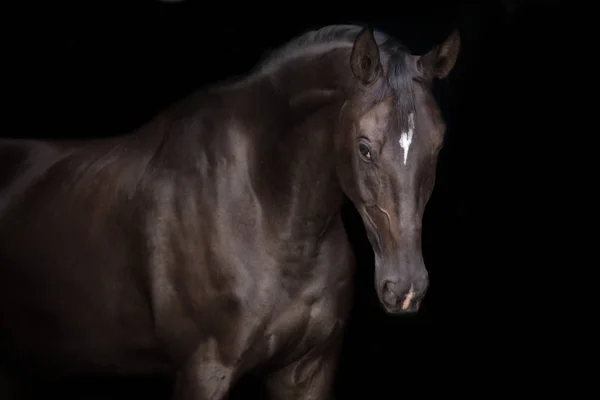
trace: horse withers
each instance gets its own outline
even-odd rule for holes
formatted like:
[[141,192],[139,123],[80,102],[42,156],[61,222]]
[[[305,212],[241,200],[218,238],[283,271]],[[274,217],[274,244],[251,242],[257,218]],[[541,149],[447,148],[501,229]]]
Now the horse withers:
[[174,399],[222,399],[240,376],[258,369],[265,372],[267,390],[271,399],[326,399],[330,393],[341,341],[351,305],[354,259],[340,215],[344,194],[354,203],[362,218],[375,254],[375,287],[383,308],[391,314],[417,312],[429,282],[420,247],[422,214],[433,188],[437,155],[443,143],[444,123],[430,89],[435,80],[448,76],[459,53],[459,35],[455,32],[425,55],[413,55],[390,36],[357,26],[335,25],[307,33],[283,46],[241,79],[213,85],[177,103],[129,135],[83,141],[2,140],[0,150],[0,370],[57,378],[75,374],[175,373]]

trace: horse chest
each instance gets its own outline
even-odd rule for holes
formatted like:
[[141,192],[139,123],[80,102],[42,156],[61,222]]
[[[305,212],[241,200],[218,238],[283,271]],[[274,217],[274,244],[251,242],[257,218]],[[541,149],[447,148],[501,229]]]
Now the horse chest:
[[345,241],[341,241],[336,229],[323,243],[320,255],[313,265],[307,268],[313,271],[301,280],[286,277],[276,284],[294,289],[284,294],[274,306],[272,313],[275,317],[267,324],[264,337],[269,355],[274,355],[280,352],[284,352],[283,356],[289,358],[297,357],[315,347],[321,346],[328,342],[339,330],[345,323],[351,303],[352,280],[354,263],[350,247]]
[[337,310],[338,299],[334,294],[315,299],[314,296],[301,296],[291,299],[275,308],[274,316],[266,324],[261,341],[268,357],[275,357],[279,359],[288,359],[298,357],[310,349],[326,341],[338,324],[338,322],[342,317]]

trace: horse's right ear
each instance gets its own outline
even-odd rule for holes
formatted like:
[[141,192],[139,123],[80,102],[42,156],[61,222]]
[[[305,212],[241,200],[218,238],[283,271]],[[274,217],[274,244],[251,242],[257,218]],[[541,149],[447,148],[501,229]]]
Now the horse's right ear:
[[354,76],[364,84],[371,84],[377,80],[381,72],[381,67],[379,49],[374,37],[374,34],[372,28],[364,28],[357,36],[353,46],[350,60],[352,69]]
[[448,75],[455,65],[460,49],[460,35],[457,29],[454,29],[443,43],[435,47],[425,54],[417,57],[417,67],[420,74],[426,78],[434,78],[443,79]]

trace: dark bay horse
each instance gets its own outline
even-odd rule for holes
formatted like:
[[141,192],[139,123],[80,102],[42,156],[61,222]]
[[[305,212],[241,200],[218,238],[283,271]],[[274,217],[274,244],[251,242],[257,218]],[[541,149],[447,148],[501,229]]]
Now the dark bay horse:
[[430,89],[435,80],[446,77],[453,67],[461,44],[456,30],[442,44],[421,55],[411,54],[393,38],[371,29],[345,25],[313,30],[286,44],[243,78],[206,88],[181,101],[127,136],[82,141],[2,140],[0,144],[0,372],[10,374],[13,369],[53,377],[83,374],[173,373],[176,377],[174,399],[223,399],[240,376],[258,368],[266,370],[266,388],[271,399],[325,399],[329,397],[341,340],[351,305],[354,259],[340,215],[344,194],[352,201],[362,218],[375,254],[375,287],[383,308],[391,314],[417,312],[429,282],[420,247],[422,216],[434,184],[437,155],[443,141],[445,125]]

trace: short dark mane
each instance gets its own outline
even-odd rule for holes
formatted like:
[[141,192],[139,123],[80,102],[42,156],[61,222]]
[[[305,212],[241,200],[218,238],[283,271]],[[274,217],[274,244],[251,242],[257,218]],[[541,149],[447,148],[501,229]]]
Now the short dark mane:
[[[287,62],[303,56],[320,54],[341,47],[352,47],[357,36],[365,27],[358,25],[339,24],[325,26],[319,29],[308,31],[292,39],[282,46],[269,53],[256,67],[249,77],[260,76],[273,72]],[[381,31],[374,30],[374,37],[380,48],[380,56],[388,77],[388,87],[401,96],[397,96],[399,108],[404,115],[403,121],[407,121],[408,114],[414,110],[413,99],[411,87],[412,76],[408,72],[407,55],[411,54],[408,48],[397,39]],[[381,92],[382,97],[389,93]]]
[[[359,25],[345,25],[342,24],[325,26],[319,29],[306,32],[292,39],[280,47],[274,50],[270,53],[258,64],[257,69],[259,71],[269,70],[291,59],[304,55],[313,51],[317,53],[331,49],[341,47],[352,47],[356,36],[365,28]],[[383,32],[379,31],[374,31],[374,36],[384,55],[389,56],[393,56],[399,53],[408,53],[408,49],[399,41]]]

